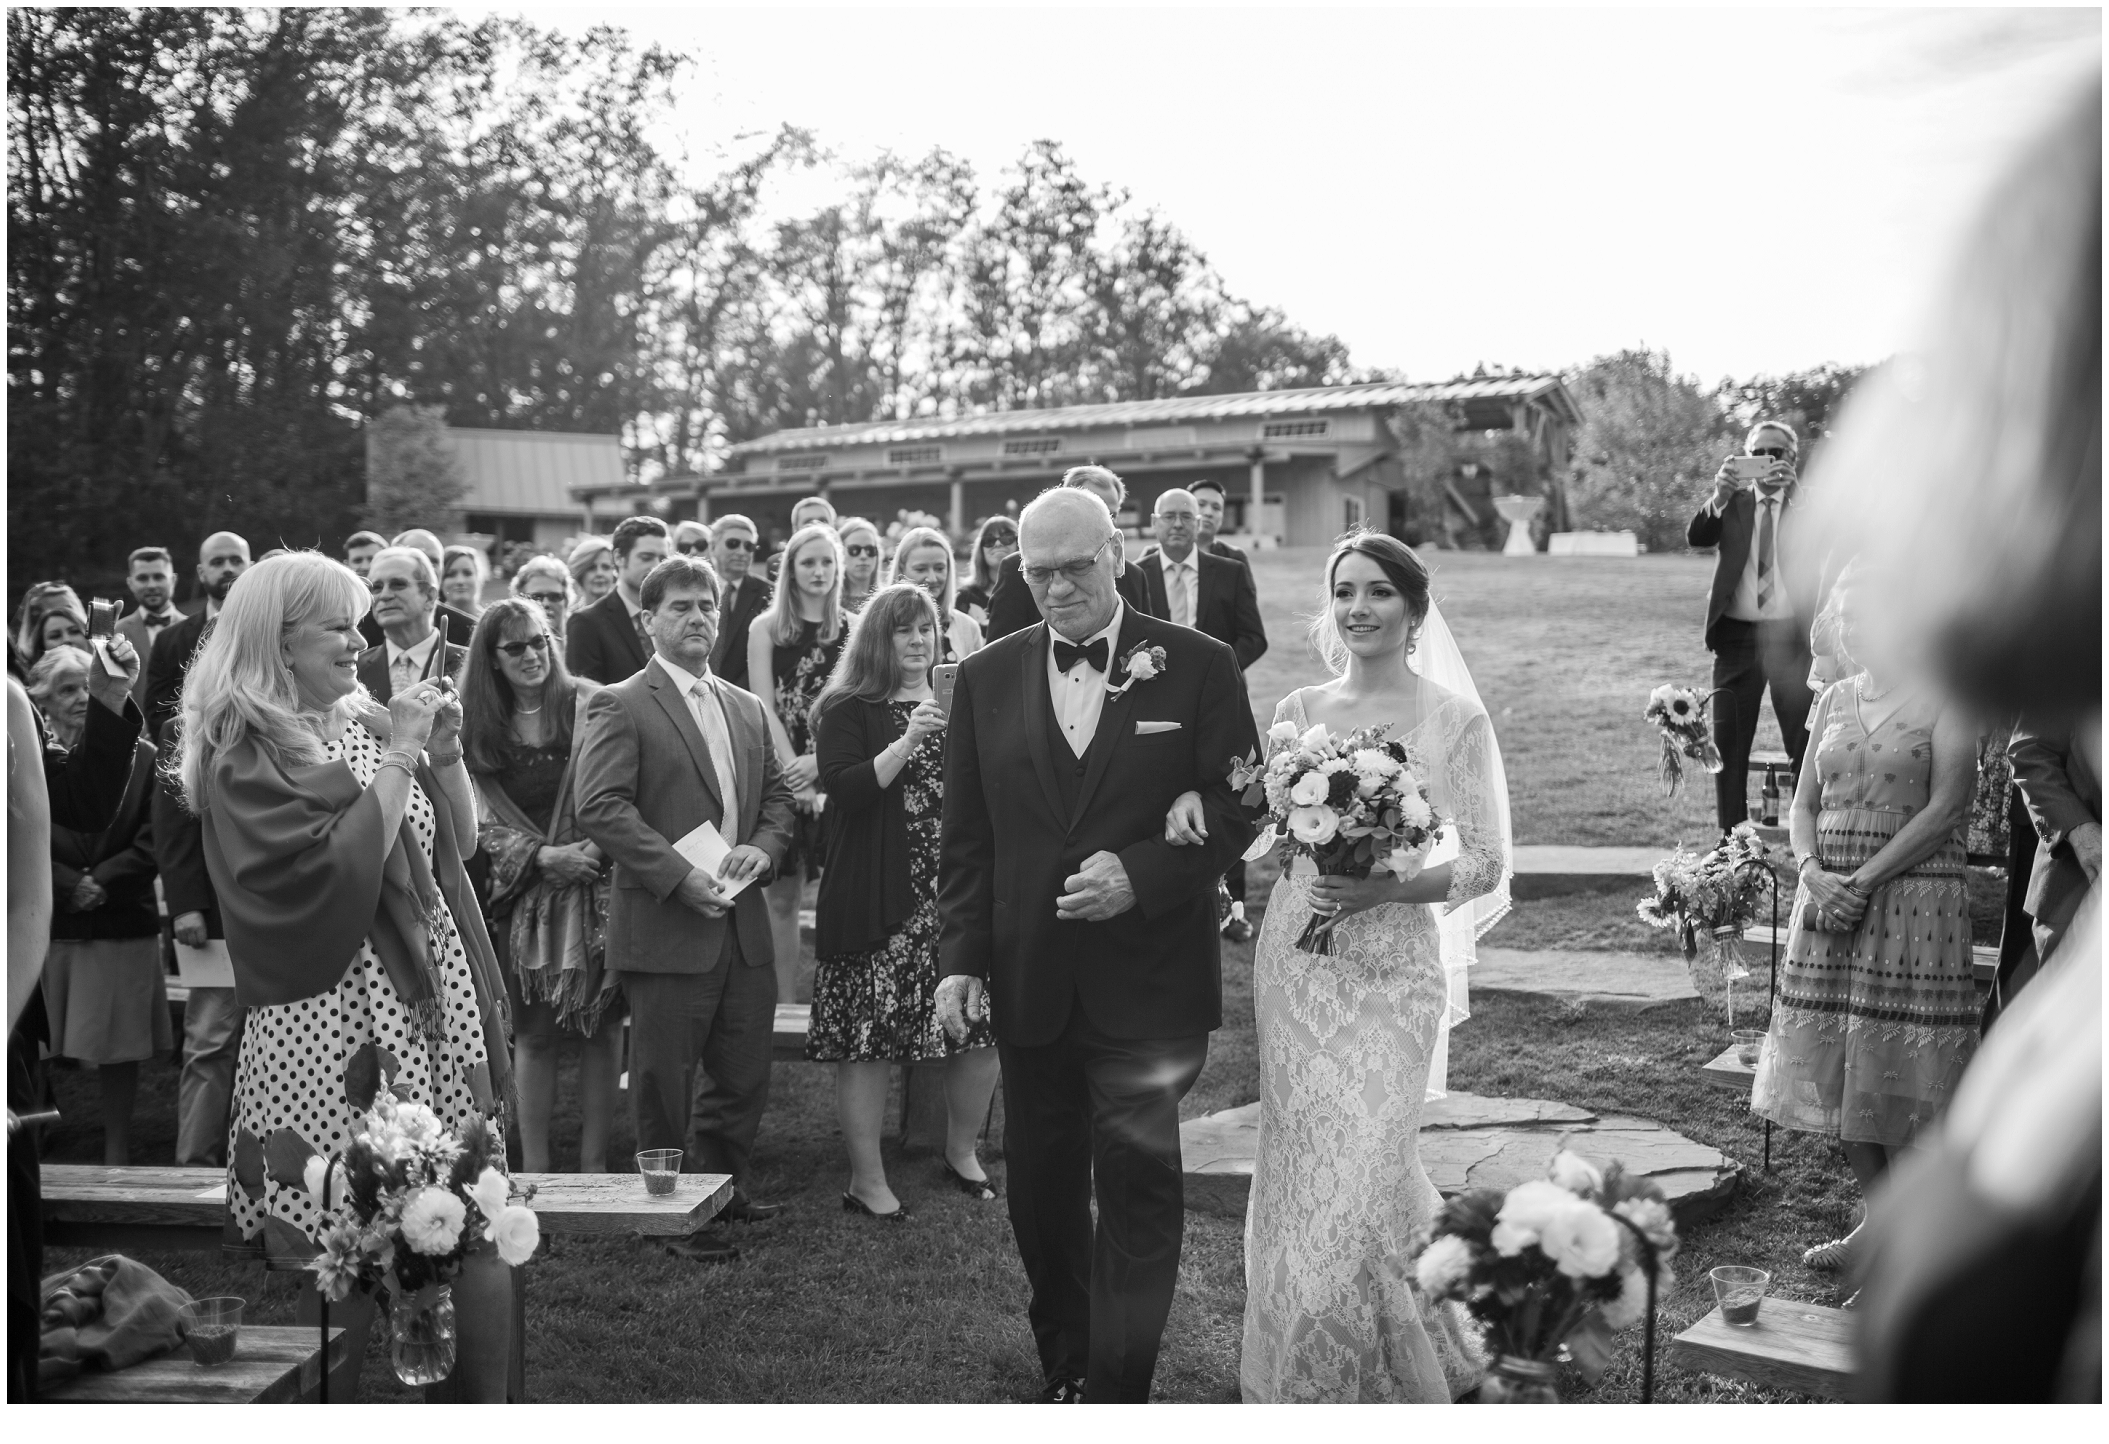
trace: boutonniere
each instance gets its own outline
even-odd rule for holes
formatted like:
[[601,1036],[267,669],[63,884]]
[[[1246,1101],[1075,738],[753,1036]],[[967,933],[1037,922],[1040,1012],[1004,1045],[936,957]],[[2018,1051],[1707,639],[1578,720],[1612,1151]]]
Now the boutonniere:
[[1167,654],[1162,646],[1139,643],[1121,659],[1118,671],[1124,679],[1117,687],[1108,681],[1107,692],[1110,697],[1121,696],[1138,681],[1146,681],[1161,675],[1167,668]]

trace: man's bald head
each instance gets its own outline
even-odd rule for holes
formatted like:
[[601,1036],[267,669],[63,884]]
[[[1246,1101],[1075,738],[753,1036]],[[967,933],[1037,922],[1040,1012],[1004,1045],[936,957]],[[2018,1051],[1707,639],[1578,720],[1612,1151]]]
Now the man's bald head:
[[1075,643],[1090,637],[1110,624],[1119,602],[1116,579],[1125,567],[1125,552],[1107,506],[1091,489],[1065,488],[1044,492],[1025,507],[1019,521],[1022,575],[1043,617],[1054,630]]
[[234,582],[250,563],[249,545],[243,537],[228,530],[211,534],[201,545],[196,573],[201,587],[215,606],[223,601]]
[[423,528],[413,528],[400,533],[390,541],[390,547],[409,547],[421,553],[431,562],[435,575],[443,569],[444,547],[435,534]]
[[212,534],[201,543],[199,551],[199,560],[201,564],[214,555],[227,551],[234,551],[246,560],[250,557],[250,549],[246,539],[230,531],[220,531]]

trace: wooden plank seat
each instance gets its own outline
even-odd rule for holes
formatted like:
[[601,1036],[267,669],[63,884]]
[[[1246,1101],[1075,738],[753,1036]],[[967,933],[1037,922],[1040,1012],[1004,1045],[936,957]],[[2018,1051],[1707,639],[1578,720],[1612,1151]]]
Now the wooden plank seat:
[[811,1011],[810,1004],[791,1003],[776,1005],[773,1029],[772,1056],[775,1061],[805,1061],[805,1046],[809,1035]]
[[1669,1357],[1673,1363],[1714,1375],[1833,1400],[1850,1399],[1854,1372],[1853,1317],[1845,1310],[1768,1296],[1762,1303],[1756,1324],[1746,1327],[1730,1326],[1717,1308],[1673,1339]]
[[1746,1095],[1750,1092],[1754,1075],[1754,1068],[1739,1061],[1736,1048],[1732,1046],[1701,1067],[1702,1077],[1709,1086]]
[[[321,1351],[317,1327],[242,1325],[234,1358],[224,1364],[208,1368],[195,1365],[185,1347],[115,1372],[90,1369],[66,1383],[39,1392],[39,1402],[62,1404],[232,1404],[293,1403],[315,1394],[321,1374]],[[345,1329],[331,1329],[328,1368],[338,1368],[345,1359]]]

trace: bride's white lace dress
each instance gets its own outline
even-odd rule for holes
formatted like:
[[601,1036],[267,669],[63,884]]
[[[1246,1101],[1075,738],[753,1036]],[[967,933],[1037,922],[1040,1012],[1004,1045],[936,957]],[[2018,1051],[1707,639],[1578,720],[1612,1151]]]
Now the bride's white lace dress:
[[[1389,904],[1348,917],[1335,927],[1330,957],[1297,951],[1294,942],[1311,916],[1308,873],[1283,875],[1270,897],[1254,963],[1254,996],[1262,1085],[1257,1157],[1246,1226],[1247,1294],[1241,1368],[1242,1393],[1248,1402],[1331,1401],[1447,1402],[1476,1385],[1484,1366],[1469,1320],[1455,1303],[1430,1305],[1412,1282],[1408,1251],[1441,1202],[1419,1159],[1418,1140],[1430,1069],[1449,997],[1433,905]],[[1402,718],[1391,727],[1429,791],[1436,814],[1455,824],[1458,844],[1449,896],[1450,907],[1493,890],[1505,874],[1487,762],[1492,731],[1480,705],[1423,680],[1420,718]],[[1301,691],[1284,699],[1275,717],[1308,728]]]

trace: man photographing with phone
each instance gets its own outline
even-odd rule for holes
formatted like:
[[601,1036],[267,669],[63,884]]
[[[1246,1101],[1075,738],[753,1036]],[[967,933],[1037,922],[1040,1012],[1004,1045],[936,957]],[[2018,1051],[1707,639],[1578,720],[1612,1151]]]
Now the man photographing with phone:
[[1804,580],[1783,572],[1783,533],[1791,528],[1799,446],[1797,434],[1783,422],[1761,421],[1749,432],[1742,455],[1727,457],[1716,475],[1713,492],[1688,525],[1687,542],[1694,548],[1716,547],[1716,562],[1706,610],[1705,643],[1714,656],[1713,686],[1728,693],[1714,699],[1713,728],[1724,766],[1716,778],[1718,824],[1724,833],[1747,817],[1747,768],[1763,696],[1768,686],[1786,750],[1798,774],[1807,739],[1806,724],[1812,700],[1807,681],[1810,666],[1808,601],[1812,590]]

